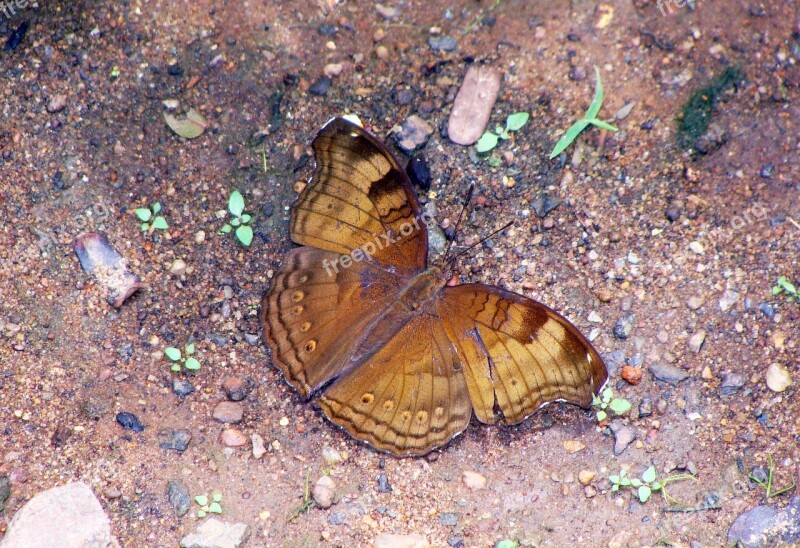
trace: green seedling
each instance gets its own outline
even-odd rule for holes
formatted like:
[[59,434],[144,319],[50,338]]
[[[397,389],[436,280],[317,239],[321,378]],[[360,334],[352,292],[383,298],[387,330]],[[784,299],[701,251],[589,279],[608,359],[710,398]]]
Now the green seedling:
[[138,208],[134,210],[134,212],[138,219],[142,222],[141,227],[142,232],[148,232],[152,233],[155,229],[161,230],[165,230],[168,228],[168,224],[164,217],[158,214],[161,212],[162,207],[160,203],[156,202],[150,208]]
[[208,513],[217,514],[222,514],[223,510],[221,506],[222,494],[220,493],[213,493],[210,498],[206,494],[195,496],[194,500],[200,507],[197,513],[197,518],[204,518]]
[[785,276],[780,276],[772,290],[772,295],[774,296],[782,294],[786,294],[789,300],[792,301],[800,302],[800,294],[793,283]]
[[667,493],[665,488],[668,483],[688,479],[696,479],[692,474],[677,474],[658,481],[655,467],[651,465],[645,471],[640,478],[632,477],[627,476],[627,470],[622,469],[618,475],[613,475],[609,476],[609,480],[612,484],[611,491],[615,492],[625,488],[631,488],[636,489],[637,497],[641,503],[647,502],[655,492],[661,492],[666,502],[675,501]]
[[301,514],[309,512],[314,507],[315,503],[311,495],[310,480],[310,469],[306,475],[304,489],[303,499],[300,505],[297,506],[293,511],[288,521],[291,522],[298,518]]
[[592,406],[597,408],[596,416],[598,422],[602,422],[608,418],[608,408],[617,415],[621,415],[627,412],[631,409],[631,403],[627,400],[623,398],[614,398],[612,388],[605,388],[599,397],[593,394]]
[[238,190],[234,190],[230,195],[228,202],[228,210],[232,217],[230,221],[222,226],[220,230],[220,234],[227,234],[233,231],[237,239],[243,246],[248,247],[251,245],[253,238],[253,231],[249,224],[252,219],[251,215],[245,213],[245,202],[243,196]]
[[775,467],[773,458],[771,454],[768,454],[768,476],[766,481],[761,480],[752,474],[749,474],[749,479],[753,481],[763,488],[765,489],[766,500],[769,500],[770,498],[778,496],[792,490],[796,487],[796,482],[793,478],[791,485],[773,490],[774,486],[773,487],[774,471]]
[[200,362],[193,356],[195,352],[195,344],[191,342],[184,347],[184,352],[175,347],[169,347],[164,350],[164,353],[168,359],[172,362],[171,371],[180,373],[182,366],[191,371],[198,371],[201,367]]
[[476,149],[478,153],[488,153],[498,145],[500,140],[507,140],[511,137],[511,133],[518,131],[527,123],[530,117],[529,112],[517,112],[508,116],[506,120],[505,126],[497,126],[494,131],[488,131],[483,134],[476,144]]
[[573,143],[580,133],[590,125],[616,132],[618,128],[596,117],[602,105],[604,91],[599,69],[595,66],[594,68],[596,76],[596,88],[594,98],[583,118],[575,122],[564,134],[558,141],[548,159],[552,159],[560,154]]

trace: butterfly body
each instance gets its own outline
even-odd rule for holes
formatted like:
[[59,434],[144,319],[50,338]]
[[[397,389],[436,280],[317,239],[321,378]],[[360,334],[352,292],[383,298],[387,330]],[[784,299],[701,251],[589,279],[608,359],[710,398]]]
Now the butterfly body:
[[551,401],[566,401],[586,407],[608,378],[604,363],[592,346],[567,320],[549,308],[526,297],[493,286],[474,284],[448,286],[442,268],[427,266],[427,224],[404,170],[384,146],[361,128],[337,118],[323,128],[313,142],[317,163],[311,182],[292,208],[292,239],[303,246],[289,252],[262,302],[261,319],[272,358],[288,383],[308,400],[313,399],[331,421],[378,449],[400,456],[421,455],[448,442],[466,428],[473,413],[481,423],[517,423]]

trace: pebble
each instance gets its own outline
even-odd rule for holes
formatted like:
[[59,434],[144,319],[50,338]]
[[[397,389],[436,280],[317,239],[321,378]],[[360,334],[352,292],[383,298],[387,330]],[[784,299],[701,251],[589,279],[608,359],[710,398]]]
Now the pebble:
[[381,493],[385,493],[392,492],[392,488],[386,475],[382,473],[377,476],[378,490]]
[[178,378],[173,380],[172,390],[178,397],[182,398],[187,396],[192,393],[195,389],[188,380],[182,378]]
[[311,85],[308,89],[308,93],[315,96],[325,96],[332,84],[332,79],[328,76],[323,76]]
[[347,520],[347,513],[339,511],[337,512],[332,512],[328,518],[328,522],[332,525],[340,525],[344,524]]
[[746,380],[744,374],[736,372],[725,374],[720,386],[720,391],[721,395],[728,396],[732,395],[739,391],[744,385]]
[[454,143],[467,146],[477,142],[484,132],[488,124],[491,113],[499,92],[502,76],[500,71],[487,65],[473,64],[467,71],[454,101],[447,128],[448,138]]
[[329,63],[323,68],[323,72],[325,76],[332,78],[338,76],[342,73],[344,66],[342,63]]
[[406,168],[406,173],[413,184],[426,191],[431,188],[432,176],[425,156],[421,154],[415,154],[409,161]]
[[766,375],[766,383],[769,389],[779,393],[785,391],[788,387],[792,385],[792,379],[787,369],[782,365],[777,363],[773,363],[767,368]]
[[441,51],[450,52],[454,51],[457,47],[458,43],[454,38],[444,35],[440,36],[433,36],[429,37],[428,42],[429,47],[434,51]]
[[64,109],[67,105],[67,97],[61,93],[56,95],[52,96],[49,100],[46,108],[49,113],[55,113],[59,112]]
[[218,421],[224,423],[230,423],[235,424],[242,421],[244,413],[244,406],[238,403],[227,401],[218,403],[213,412],[213,418]]
[[192,435],[190,431],[186,429],[174,429],[170,430],[161,430],[158,434],[159,446],[163,449],[168,449],[182,452],[186,450],[192,438]]
[[246,445],[248,441],[247,436],[237,429],[233,428],[227,428],[222,431],[219,438],[220,442],[223,445],[227,447],[240,447]]
[[638,385],[641,381],[644,373],[642,368],[638,367],[634,367],[629,365],[624,365],[621,370],[620,375],[624,380],[630,384],[634,385]]
[[653,404],[651,396],[644,396],[640,402],[638,410],[639,418],[643,418],[651,416],[653,412]]
[[578,480],[580,484],[585,486],[589,484],[593,481],[596,476],[596,472],[591,470],[583,469],[578,474]]
[[116,415],[116,421],[125,429],[131,430],[135,432],[141,432],[144,430],[144,426],[141,423],[136,415],[132,413],[128,412],[121,412]]
[[586,447],[584,443],[578,440],[565,440],[563,443],[564,448],[568,453],[573,454],[582,450]]
[[722,311],[726,312],[732,308],[740,299],[740,295],[738,292],[731,290],[726,290],[723,295],[719,300],[719,306]]
[[200,230],[195,234],[194,239],[195,244],[199,245],[203,243],[205,240],[206,236],[206,232],[204,230]]
[[440,514],[438,521],[443,525],[447,526],[454,527],[458,524],[458,521],[461,515],[457,513],[448,512]]
[[222,387],[228,399],[235,402],[241,401],[248,395],[250,388],[247,382],[240,378],[235,376],[227,377],[223,380]]
[[256,460],[261,459],[267,451],[264,442],[263,438],[258,434],[254,432],[251,437],[252,450],[253,456]]
[[179,517],[184,515],[190,510],[191,500],[189,491],[185,484],[179,479],[168,480],[167,489],[167,496],[171,506]]
[[705,302],[704,298],[700,296],[691,296],[687,301],[687,307],[691,310],[695,311],[702,307]]
[[437,254],[443,253],[447,245],[447,240],[443,230],[438,225],[428,228],[428,243],[430,250]]
[[705,252],[704,246],[701,243],[697,241],[692,241],[689,245],[689,249],[693,252],[698,255],[703,255]]
[[336,485],[333,479],[327,475],[322,475],[316,482],[312,490],[312,495],[315,502],[318,506],[324,509],[330,508],[333,503]]
[[417,534],[399,534],[381,533],[374,539],[374,548],[430,548],[431,545],[424,536]]
[[549,215],[554,210],[561,205],[562,201],[560,199],[551,196],[547,193],[538,193],[531,203],[531,206],[535,214],[538,218],[543,219]]
[[327,446],[323,448],[322,453],[323,458],[328,465],[329,466],[334,466],[344,461],[342,454],[337,450],[333,448]]
[[247,539],[249,535],[249,528],[247,524],[243,523],[231,523],[220,520],[215,517],[210,517],[196,528],[195,531],[187,535],[181,539],[180,544],[181,548],[196,548],[203,547],[226,548],[237,548],[243,544]]
[[681,382],[689,377],[689,374],[685,371],[677,367],[661,362],[657,362],[649,367],[649,370],[656,379],[666,382],[674,386]]
[[614,455],[621,455],[625,450],[637,437],[636,432],[632,427],[624,425],[616,425],[612,423],[611,428],[614,435]]
[[180,259],[176,259],[169,267],[169,271],[171,274],[181,276],[185,274],[187,269],[187,264],[184,260]]
[[399,147],[406,153],[412,153],[417,149],[425,145],[435,130],[427,122],[417,115],[412,115],[405,120],[401,126],[400,131],[395,133],[394,137]]
[[695,353],[699,353],[704,343],[706,336],[706,330],[699,330],[690,337],[688,341],[688,346],[691,351]]
[[787,507],[770,506],[764,505],[749,509],[738,516],[729,527],[727,535],[727,546],[755,547],[768,546],[796,546],[800,541],[800,496],[794,496]]
[[613,329],[614,336],[619,339],[624,340],[629,337],[636,325],[636,319],[635,314],[630,311],[618,319]]
[[614,118],[618,120],[623,120],[628,117],[631,112],[636,104],[634,100],[625,105],[621,108],[615,113]]
[[385,6],[381,4],[376,4],[375,7],[376,10],[381,17],[387,20],[395,20],[399,18],[401,14],[401,12],[398,8]]
[[486,477],[477,472],[464,470],[463,473],[463,481],[466,487],[472,490],[479,490],[484,489],[487,485],[488,481]]

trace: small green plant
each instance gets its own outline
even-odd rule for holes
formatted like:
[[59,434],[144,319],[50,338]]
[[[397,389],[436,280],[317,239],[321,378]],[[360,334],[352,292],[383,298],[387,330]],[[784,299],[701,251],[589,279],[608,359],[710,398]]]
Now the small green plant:
[[625,488],[635,488],[637,492],[637,497],[641,503],[647,502],[651,497],[654,492],[661,492],[664,497],[665,501],[675,501],[667,493],[665,488],[668,483],[688,479],[696,479],[692,474],[678,474],[670,476],[661,481],[657,481],[657,475],[655,467],[651,465],[645,471],[640,478],[632,477],[627,476],[627,470],[622,469],[618,475],[613,475],[609,476],[609,480],[612,484],[611,491],[615,492]]
[[765,493],[767,500],[785,493],[795,488],[796,486],[796,482],[793,478],[791,485],[773,490],[773,483],[775,466],[773,458],[771,454],[768,454],[768,473],[766,481],[757,478],[753,473],[749,474],[749,479],[753,481],[766,490]]
[[616,132],[618,128],[597,118],[597,115],[602,106],[603,96],[604,92],[599,69],[595,66],[594,68],[596,77],[596,89],[594,98],[583,118],[575,122],[564,134],[558,141],[548,159],[553,159],[569,147],[583,130],[590,125]]
[[785,293],[790,301],[800,302],[800,294],[793,283],[785,276],[780,276],[777,281],[775,286],[772,287],[772,296],[780,295]]
[[142,222],[141,229],[144,232],[152,232],[157,229],[160,230],[165,230],[168,228],[168,224],[164,217],[158,214],[161,212],[162,207],[160,203],[156,201],[150,208],[138,208],[134,210],[134,212],[138,219]]
[[300,505],[294,509],[288,521],[291,522],[298,518],[301,514],[309,512],[314,507],[315,503],[311,495],[310,480],[310,469],[306,474],[304,489],[303,499]]
[[220,234],[228,234],[233,230],[237,240],[244,246],[248,248],[251,244],[253,239],[253,231],[249,224],[252,219],[251,215],[245,213],[245,202],[243,196],[238,190],[234,190],[230,195],[228,202],[228,210],[232,217],[230,221],[222,226],[220,230]]
[[623,398],[614,398],[613,392],[611,388],[605,388],[599,397],[593,394],[592,406],[598,408],[596,415],[598,422],[602,422],[608,418],[607,408],[617,415],[622,415],[631,409],[631,403],[627,400]]
[[208,513],[217,514],[222,514],[223,510],[221,506],[222,497],[222,493],[213,493],[211,497],[205,494],[196,496],[194,498],[195,502],[201,507],[196,514],[198,518],[204,518]]
[[511,137],[511,133],[518,131],[528,122],[530,116],[528,112],[517,112],[508,116],[506,120],[505,126],[497,126],[494,131],[486,131],[481,137],[476,144],[476,149],[478,153],[487,153],[494,149],[498,144],[500,140],[507,140]]
[[172,362],[171,370],[174,372],[180,372],[182,366],[191,371],[195,371],[201,368],[200,362],[193,356],[195,352],[195,344],[191,342],[184,347],[184,352],[175,347],[169,347],[164,350],[164,353],[168,359]]
[[519,541],[510,539],[505,539],[500,541],[495,544],[495,548],[519,548],[520,544]]

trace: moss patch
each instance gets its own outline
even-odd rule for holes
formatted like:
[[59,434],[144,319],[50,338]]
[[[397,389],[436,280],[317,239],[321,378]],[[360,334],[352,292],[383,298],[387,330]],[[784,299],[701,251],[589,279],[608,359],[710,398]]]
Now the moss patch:
[[684,106],[682,112],[683,116],[679,121],[679,142],[684,149],[693,146],[695,142],[708,128],[715,107],[722,93],[744,77],[742,71],[735,67],[727,67],[722,73],[717,76],[711,84],[694,92]]

